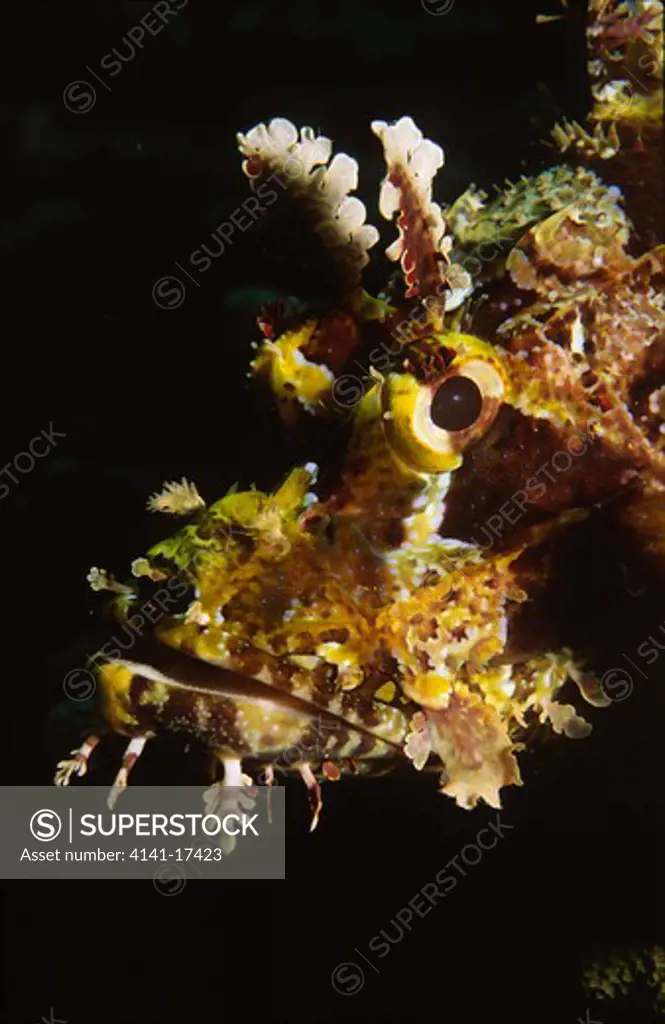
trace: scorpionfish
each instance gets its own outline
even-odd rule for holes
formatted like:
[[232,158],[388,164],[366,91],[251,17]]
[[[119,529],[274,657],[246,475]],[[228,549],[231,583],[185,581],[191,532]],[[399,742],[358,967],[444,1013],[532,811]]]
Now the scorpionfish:
[[[521,784],[518,756],[527,727],[542,725],[571,738],[586,736],[591,726],[559,693],[571,680],[584,700],[599,707],[610,702],[578,651],[543,640],[522,641],[523,627],[551,575],[556,539],[617,495],[631,494],[620,515],[658,558],[665,558],[665,318],[662,228],[662,4],[654,0],[633,4],[591,0],[587,33],[593,102],[586,127],[567,120],[552,131],[552,145],[561,155],[554,166],[504,187],[493,200],[473,186],[445,208],[433,200],[432,187],[445,155],[408,117],[370,125],[386,157],[378,210],[397,232],[385,255],[397,265],[384,291],[372,296],[362,286],[362,274],[379,234],[357,196],[358,164],[324,136],[279,117],[237,136],[251,195],[244,208],[297,240],[294,271],[319,282],[308,300],[275,302],[261,309],[251,373],[269,393],[285,422],[301,432],[313,416],[339,441],[339,466],[299,465],[270,492],[234,489],[209,503],[188,479],[169,483],[147,503],[150,510],[179,518],[179,530],[135,560],[125,582],[97,568],[88,577],[94,589],[109,589],[120,630],[92,659],[104,726],[130,741],[115,786],[122,787],[148,739],[173,731],[204,745],[223,768],[223,785],[272,784],[275,770],[298,771],[307,785],[314,826],[320,813],[321,783],[399,763],[440,772],[440,790],[466,809],[482,801],[498,809],[503,787]],[[83,774],[101,730],[57,766],[58,785]],[[150,637],[136,641],[135,623],[150,621]]]

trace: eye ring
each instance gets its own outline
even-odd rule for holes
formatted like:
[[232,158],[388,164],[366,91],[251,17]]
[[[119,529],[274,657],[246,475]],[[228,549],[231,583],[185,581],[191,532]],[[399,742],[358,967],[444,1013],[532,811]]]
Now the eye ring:
[[411,374],[389,374],[381,386],[381,400],[386,438],[394,455],[415,472],[436,473],[453,471],[461,464],[464,450],[488,432],[504,401],[505,381],[499,368],[494,362],[475,355],[456,360],[444,378],[428,384],[420,382]]

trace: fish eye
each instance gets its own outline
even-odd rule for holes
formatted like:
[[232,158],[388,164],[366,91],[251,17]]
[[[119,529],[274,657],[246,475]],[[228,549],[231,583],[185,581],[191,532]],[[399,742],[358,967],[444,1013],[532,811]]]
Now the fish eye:
[[483,407],[483,397],[479,387],[470,377],[457,375],[444,380],[434,393],[430,408],[430,415],[433,423],[439,428],[446,431],[459,431],[472,427],[480,417]]
[[411,373],[391,374],[383,381],[381,399],[384,416],[384,433],[393,453],[410,468],[419,472],[439,473],[452,471],[461,464],[464,450],[487,432],[494,421],[504,400],[505,384],[503,373],[495,362],[473,354],[454,361],[441,379],[429,381],[419,380]]

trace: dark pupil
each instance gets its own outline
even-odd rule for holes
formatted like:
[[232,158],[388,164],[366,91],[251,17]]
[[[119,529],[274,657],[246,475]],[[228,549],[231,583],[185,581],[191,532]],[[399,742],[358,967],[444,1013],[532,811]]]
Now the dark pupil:
[[430,413],[433,422],[441,429],[449,431],[457,431],[465,429],[473,425],[481,414],[483,402],[482,394],[475,382],[468,377],[460,376],[454,376],[443,382],[436,392],[433,398]]

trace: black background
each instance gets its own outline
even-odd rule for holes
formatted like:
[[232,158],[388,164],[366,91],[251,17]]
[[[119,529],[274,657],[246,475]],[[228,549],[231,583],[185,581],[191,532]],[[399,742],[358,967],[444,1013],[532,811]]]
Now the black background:
[[[548,166],[550,155],[540,142],[562,113],[582,118],[587,103],[584,43],[579,3],[565,21],[537,27],[535,14],[557,12],[556,4],[457,1],[445,15],[429,14],[417,0],[394,3],[255,2],[227,6],[190,2],[111,79],[99,61],[115,47],[128,54],[123,37],[151,7],[143,3],[20,4],[3,12],[9,73],[2,100],[15,176],[2,191],[5,300],[2,407],[2,465],[50,424],[67,437],[1,500],[5,602],[2,706],[5,782],[45,785],[79,727],[62,694],[62,679],[95,644],[99,604],[84,580],[92,564],[124,575],[131,560],[166,532],[164,521],[145,512],[145,499],[165,481],[187,475],[212,499],[235,483],[273,487],[294,462],[318,456],[316,430],[290,435],[245,377],[256,329],[256,291],[281,287],[283,268],[273,266],[259,225],[244,233],[187,292],[179,309],[160,309],[150,297],[155,281],[176,269],[249,194],[235,147],[235,133],[278,115],[319,129],[361,162],[360,196],[375,224],[382,151],[368,123],[407,114],[447,152],[437,198],[449,202],[472,181],[484,187]],[[309,836],[304,790],[289,788],[288,880],[280,883],[191,883],[170,899],[146,883],[3,883],[4,1009],[9,1022],[33,1022],[50,1013],[69,1022],[402,1020],[563,1022],[581,1019],[648,1021],[647,1003],[603,1005],[588,1000],[581,985],[581,957],[592,948],[662,940],[665,792],[662,753],[662,668],[658,663],[627,702],[591,714],[596,730],[585,742],[543,738],[521,759],[526,786],[505,793],[506,838],[381,961],[367,947],[434,875],[495,815],[485,806],[467,814],[436,793],[435,776],[409,773],[327,787],[323,823]],[[135,782],[189,781],[201,767],[156,742],[136,768]],[[606,637],[608,666],[665,620],[665,609],[645,604],[632,634]],[[334,967],[352,961],[366,972],[363,990],[345,997],[330,985]],[[85,113],[66,110],[62,91],[77,78],[94,84],[97,102]],[[111,743],[89,781],[110,782],[123,744]],[[367,284],[379,288],[388,269],[377,246]],[[601,565],[587,594],[607,589]]]

